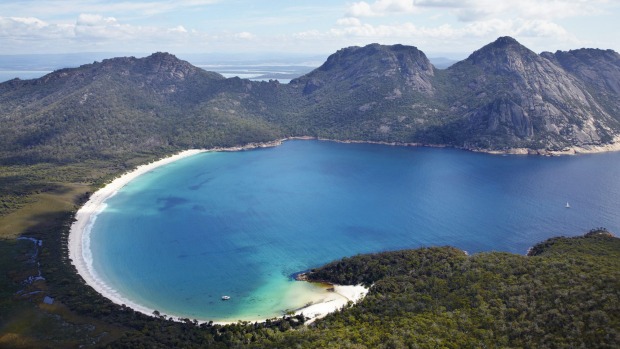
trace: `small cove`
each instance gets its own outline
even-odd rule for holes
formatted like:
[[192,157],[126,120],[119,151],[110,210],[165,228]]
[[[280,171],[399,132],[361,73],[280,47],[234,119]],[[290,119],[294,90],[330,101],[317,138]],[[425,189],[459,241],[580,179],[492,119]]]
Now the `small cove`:
[[[314,285],[291,281],[290,274],[350,255],[406,248],[451,245],[472,253],[495,250],[524,254],[528,247],[549,237],[560,235],[579,235],[592,228],[602,226],[616,232],[620,230],[620,153],[611,153],[560,157],[500,156],[454,150],[293,140],[277,147],[238,152],[207,152],[180,160],[140,176],[107,201],[107,208],[98,216],[91,233],[92,264],[97,274],[106,284],[137,304],[169,314],[193,319],[227,321],[264,319],[321,299]],[[231,301],[220,301],[221,295],[231,295]]]

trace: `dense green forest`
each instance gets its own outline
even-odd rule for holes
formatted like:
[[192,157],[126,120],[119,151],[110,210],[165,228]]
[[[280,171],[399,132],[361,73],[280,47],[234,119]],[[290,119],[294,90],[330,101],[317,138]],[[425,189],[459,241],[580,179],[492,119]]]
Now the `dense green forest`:
[[316,326],[313,331],[289,335],[281,342],[290,345],[301,342],[305,347],[360,346],[380,348],[420,347],[467,348],[495,347],[532,348],[610,348],[617,347],[620,342],[620,241],[604,234],[584,237],[551,239],[536,246],[527,257],[498,252],[477,254],[469,257],[454,248],[433,248],[358,256],[330,264],[317,271],[312,277],[343,283],[359,282],[372,285],[370,293],[362,303],[344,312],[332,315]]
[[[498,252],[482,253],[470,256],[452,247],[434,247],[354,256],[331,263],[310,273],[310,279],[345,284],[364,284],[370,286],[370,293],[358,304],[349,306],[309,325],[305,325],[303,316],[275,319],[262,323],[240,322],[234,325],[197,324],[193,319],[171,321],[162,316],[149,317],[104,299],[82,282],[66,259],[65,241],[49,242],[37,249],[46,286],[29,285],[23,293],[38,289],[55,297],[55,305],[41,305],[42,294],[10,305],[4,302],[0,320],[0,344],[4,347],[24,348],[39,347],[72,347],[85,344],[96,347],[123,348],[441,348],[615,348],[620,345],[620,241],[602,228],[580,237],[550,239],[533,247],[528,257]],[[20,240],[14,258],[32,256],[33,243]],[[12,293],[25,286],[10,281],[2,287],[3,293]],[[54,217],[65,224],[62,236],[66,240],[70,215]],[[16,311],[27,314],[21,322],[11,317]],[[28,275],[28,270],[12,272],[14,277]],[[9,341],[8,330],[21,334]],[[46,239],[47,231],[36,237]]]

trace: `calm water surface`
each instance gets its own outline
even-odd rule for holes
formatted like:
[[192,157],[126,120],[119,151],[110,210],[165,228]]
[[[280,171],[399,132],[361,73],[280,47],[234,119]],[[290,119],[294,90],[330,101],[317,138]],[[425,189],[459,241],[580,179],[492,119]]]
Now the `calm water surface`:
[[[472,253],[495,250],[524,254],[530,246],[554,235],[580,235],[592,228],[601,226],[620,232],[620,153],[556,157],[500,156],[445,149],[399,147],[365,144],[344,144],[316,141],[288,141],[279,147],[227,153],[203,153],[157,169],[135,180],[108,201],[108,207],[98,216],[91,235],[94,267],[100,278],[134,302],[170,314],[205,320],[229,320],[261,318],[281,315],[283,310],[303,306],[313,286],[290,280],[290,274],[321,265],[332,260],[361,253],[427,246],[452,245]],[[233,298],[225,303],[220,300],[223,294]]]

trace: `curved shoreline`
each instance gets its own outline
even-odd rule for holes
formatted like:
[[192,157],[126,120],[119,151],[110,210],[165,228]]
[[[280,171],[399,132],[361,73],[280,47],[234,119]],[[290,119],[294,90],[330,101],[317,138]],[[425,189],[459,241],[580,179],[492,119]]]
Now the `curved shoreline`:
[[[154,310],[135,303],[125,298],[98,278],[92,267],[92,258],[89,247],[90,243],[89,233],[99,213],[104,210],[106,206],[105,201],[114,195],[132,180],[159,167],[199,153],[211,151],[237,151],[278,146],[285,141],[294,139],[328,141],[342,143],[364,143],[397,146],[436,147],[451,147],[449,146],[391,142],[344,140],[338,140],[307,136],[289,137],[261,143],[250,143],[243,146],[229,147],[220,147],[209,149],[190,149],[145,165],[141,165],[132,171],[125,173],[91,195],[89,199],[75,214],[75,221],[71,226],[68,241],[69,258],[80,276],[93,288],[104,297],[119,305],[124,305],[147,315],[153,316]],[[297,310],[296,314],[303,313],[313,321],[341,308],[350,301],[357,302],[365,296],[368,290],[360,286],[346,286],[334,285],[334,293],[325,297],[322,302],[309,305]],[[590,148],[575,147],[559,152],[537,152],[525,149],[512,149],[504,151],[499,151],[468,149],[463,150],[483,152],[493,154],[525,154],[548,155],[571,155],[581,153],[594,153],[620,150],[620,138],[616,138],[612,144]],[[168,317],[183,317],[183,315],[167,314],[159,313]],[[219,324],[227,324],[235,322],[215,322]],[[267,319],[258,319],[262,321]]]
[[[155,310],[138,304],[126,298],[99,278],[92,265],[92,256],[90,250],[90,231],[98,216],[106,207],[105,201],[114,196],[117,192],[134,179],[157,168],[196,154],[212,151],[236,151],[277,146],[287,139],[310,139],[305,137],[280,139],[271,142],[259,143],[251,143],[244,146],[227,148],[197,149],[186,150],[171,156],[143,165],[118,177],[91,195],[87,202],[76,212],[74,221],[70,228],[68,243],[69,258],[84,281],[104,297],[119,305],[124,305],[134,310],[153,317]],[[333,285],[335,292],[327,292],[321,302],[311,304],[298,309],[295,314],[304,314],[311,322],[343,307],[349,302],[356,302],[365,296],[369,290],[361,286],[347,286]],[[179,320],[188,316],[157,311],[159,315]],[[213,323],[222,325],[236,323],[236,321],[217,321]],[[268,318],[262,319],[248,318],[241,321],[266,321]],[[205,319],[201,319],[200,323],[210,321]]]
[[91,195],[88,201],[76,212],[74,221],[71,226],[68,241],[69,258],[80,276],[93,288],[104,297],[119,305],[125,305],[135,310],[148,315],[153,315],[154,310],[134,303],[124,298],[115,290],[106,285],[96,274],[92,266],[92,256],[90,252],[90,230],[94,224],[98,214],[104,210],[106,206],[105,201],[114,196],[117,192],[131,181],[138,177],[159,167],[202,152],[207,150],[192,149],[184,151],[148,164],[139,166],[132,171],[125,173]]

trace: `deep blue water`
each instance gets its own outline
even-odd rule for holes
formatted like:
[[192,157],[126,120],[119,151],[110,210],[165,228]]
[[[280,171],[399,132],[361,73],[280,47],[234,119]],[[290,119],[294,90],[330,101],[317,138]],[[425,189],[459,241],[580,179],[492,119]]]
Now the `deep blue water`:
[[[95,268],[105,282],[135,302],[153,309],[190,318],[222,320],[276,316],[284,309],[303,305],[306,301],[298,282],[290,281],[289,275],[342,257],[363,253],[426,246],[452,245],[472,253],[495,250],[524,254],[530,246],[549,237],[579,235],[601,225],[617,233],[620,229],[620,153],[555,157],[490,155],[457,150],[309,141],[287,141],[282,146],[241,152],[203,153],[159,168],[133,181],[107,202],[109,206],[99,215],[92,232],[91,242]],[[231,301],[221,302],[220,295],[231,295]]]

